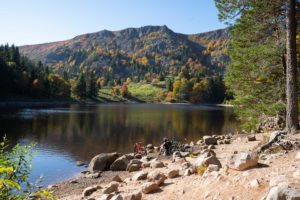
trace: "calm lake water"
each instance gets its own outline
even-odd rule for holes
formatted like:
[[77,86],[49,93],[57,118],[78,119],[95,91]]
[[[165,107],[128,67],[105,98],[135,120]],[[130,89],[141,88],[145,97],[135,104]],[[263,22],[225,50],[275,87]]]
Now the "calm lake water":
[[37,152],[34,156],[33,163],[33,170],[31,176],[32,180],[36,179],[39,175],[44,174],[43,183],[45,185],[68,179],[78,175],[85,167],[76,167],[76,161],[81,160],[87,162],[95,155],[104,152],[115,152],[127,153],[133,151],[133,144],[137,141],[141,141],[145,144],[151,143],[159,145],[164,137],[174,138],[181,141],[185,138],[189,141],[198,141],[203,135],[220,134],[235,132],[238,128],[238,124],[233,115],[232,109],[228,108],[208,106],[180,105],[131,104],[102,104],[104,105],[89,106],[72,105],[68,107],[60,108],[38,109],[1,109],[0,114],[0,137],[5,133],[12,144],[20,143],[22,144],[37,143],[36,148]]

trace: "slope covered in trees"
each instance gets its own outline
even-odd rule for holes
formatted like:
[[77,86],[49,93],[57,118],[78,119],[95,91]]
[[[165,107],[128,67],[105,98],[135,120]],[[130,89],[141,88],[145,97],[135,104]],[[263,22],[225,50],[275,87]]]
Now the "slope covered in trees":
[[[171,101],[214,102],[223,102],[225,95],[225,89],[222,78],[225,67],[229,60],[227,54],[227,49],[229,37],[229,30],[227,29],[198,34],[188,35],[176,33],[164,26],[147,26],[139,28],[130,28],[119,31],[104,31],[78,36],[70,40],[37,45],[33,45],[20,47],[20,51],[25,55],[36,61],[40,60],[48,66],[53,72],[58,74],[70,83],[72,93],[76,94],[81,97],[92,96],[96,96],[98,88],[110,88],[112,96],[122,94],[123,97],[130,97],[129,93],[121,92],[131,83],[137,83],[150,84],[155,87],[164,89],[156,99]],[[134,90],[132,94],[137,94]]]

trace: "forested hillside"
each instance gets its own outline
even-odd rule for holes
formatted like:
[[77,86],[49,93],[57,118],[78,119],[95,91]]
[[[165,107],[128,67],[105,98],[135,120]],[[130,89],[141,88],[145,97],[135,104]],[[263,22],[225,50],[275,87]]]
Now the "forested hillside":
[[36,61],[40,60],[47,65],[51,66],[55,71],[60,72],[66,71],[71,76],[76,75],[79,71],[88,72],[92,72],[98,75],[102,75],[106,79],[131,78],[135,78],[140,80],[162,75],[167,74],[177,75],[182,66],[186,66],[199,78],[216,73],[223,72],[225,64],[228,60],[225,55],[228,37],[228,29],[200,34],[190,35],[185,35],[176,33],[164,26],[146,26],[139,28],[130,28],[119,31],[104,31],[78,36],[70,40],[58,42],[20,47],[21,53]]
[[[153,91],[160,91],[152,101],[180,101],[203,102],[222,102],[225,94],[225,88],[223,84],[222,77],[225,67],[229,60],[227,54],[227,46],[229,39],[229,30],[227,29],[198,34],[188,35],[176,33],[165,26],[147,26],[139,28],[130,28],[119,31],[110,31],[104,30],[99,32],[88,34],[78,36],[70,40],[37,45],[33,45],[20,47],[20,50],[23,54],[36,61],[40,60],[55,73],[59,74],[71,83],[72,91],[80,97],[91,96],[86,93],[98,93],[92,92],[100,88],[106,89],[103,93],[115,96],[120,94],[124,97],[131,96],[128,94],[135,94],[142,97],[143,101],[147,101],[147,97],[135,91],[126,92],[129,84],[140,83],[137,85],[131,85],[130,89],[134,88],[138,90],[148,83],[148,90]],[[82,88],[88,88],[84,92]],[[148,97],[153,98],[152,93]]]
[[40,62],[35,63],[24,56],[20,55],[18,47],[6,45],[2,45],[0,48],[0,99],[5,98],[13,99],[21,97],[46,97],[61,98],[65,98],[70,96],[70,87],[69,83],[58,75],[50,73],[49,68],[45,66]]

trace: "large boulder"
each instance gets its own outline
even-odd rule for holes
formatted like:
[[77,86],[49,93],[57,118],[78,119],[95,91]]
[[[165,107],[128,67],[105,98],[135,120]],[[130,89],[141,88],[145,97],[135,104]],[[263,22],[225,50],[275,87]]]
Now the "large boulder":
[[92,172],[93,171],[102,171],[107,170],[109,169],[111,164],[119,157],[118,153],[114,152],[115,153],[102,153],[94,157],[90,162],[88,168],[88,170]]
[[196,158],[196,159],[193,164],[193,166],[197,169],[202,166],[216,165],[220,168],[222,167],[221,163],[217,157],[211,153],[209,152],[205,152],[207,153],[202,154]]
[[125,171],[131,159],[132,161],[133,157],[132,155],[124,155],[120,157],[113,162],[110,167],[110,170],[115,171]]
[[238,154],[234,154],[229,158],[228,163],[228,167],[236,170],[241,171],[257,166],[258,162],[258,155],[255,153],[247,152],[243,152]]
[[266,200],[299,200],[300,198],[300,191],[287,185],[282,185],[280,186],[272,187],[269,192],[267,197]]
[[217,141],[218,141],[215,137],[209,136],[203,136],[203,142],[207,145],[217,145]]
[[148,182],[142,185],[142,192],[146,194],[151,193],[159,189],[159,187],[156,183],[150,182]]

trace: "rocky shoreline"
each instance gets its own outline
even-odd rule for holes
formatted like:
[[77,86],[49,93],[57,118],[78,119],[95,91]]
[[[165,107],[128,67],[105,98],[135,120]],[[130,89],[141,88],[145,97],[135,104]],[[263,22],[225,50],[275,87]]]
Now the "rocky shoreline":
[[103,153],[96,156],[92,159],[86,171],[78,178],[54,185],[50,185],[46,188],[60,199],[71,200],[81,199],[100,200],[109,199],[113,200],[164,199],[254,199],[300,199],[300,134],[288,135],[282,131],[276,131],[267,133],[214,136],[205,136],[199,141],[190,143],[193,147],[193,154],[182,153],[167,157],[157,155],[158,148],[151,145],[147,146],[150,153],[146,156],[129,154],[121,155],[117,153]]

